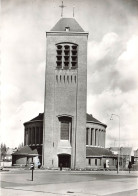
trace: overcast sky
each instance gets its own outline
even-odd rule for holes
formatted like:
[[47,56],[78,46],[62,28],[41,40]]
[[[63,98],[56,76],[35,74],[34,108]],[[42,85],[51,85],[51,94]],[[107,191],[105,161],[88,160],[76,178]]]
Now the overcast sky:
[[[73,6],[75,6],[75,18],[85,31],[89,31],[88,48],[88,62],[87,101],[87,112],[102,122],[107,124],[106,146],[117,146],[119,135],[119,123],[118,119],[115,115],[112,121],[109,119],[112,113],[120,116],[120,146],[132,146],[134,150],[138,148],[138,67],[138,0],[64,0],[64,17],[73,17]],[[24,139],[24,128],[23,123],[33,118],[44,111],[44,87],[45,75],[46,53],[46,31],[49,31],[61,17],[60,0],[2,0],[2,17],[1,36],[2,40],[1,61],[1,77],[2,81],[1,90],[1,141],[10,147],[17,147]]]

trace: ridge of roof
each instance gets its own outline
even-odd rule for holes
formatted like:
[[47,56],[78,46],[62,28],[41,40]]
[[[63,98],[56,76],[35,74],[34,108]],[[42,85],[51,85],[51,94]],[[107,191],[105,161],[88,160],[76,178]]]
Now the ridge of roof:
[[84,32],[84,31],[77,21],[73,18],[61,18],[50,31],[64,31],[65,33],[65,28],[68,27],[69,27],[70,30],[68,31],[75,32]]

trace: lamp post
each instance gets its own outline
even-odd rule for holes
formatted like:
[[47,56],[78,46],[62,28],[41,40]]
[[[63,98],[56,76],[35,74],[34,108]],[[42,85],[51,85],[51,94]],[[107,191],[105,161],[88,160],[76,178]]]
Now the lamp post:
[[119,122],[119,141],[118,154],[118,160],[117,169],[117,173],[119,173],[119,167],[120,153],[120,116],[115,114],[111,114],[111,116],[110,120],[113,120],[113,116],[116,116],[118,118]]

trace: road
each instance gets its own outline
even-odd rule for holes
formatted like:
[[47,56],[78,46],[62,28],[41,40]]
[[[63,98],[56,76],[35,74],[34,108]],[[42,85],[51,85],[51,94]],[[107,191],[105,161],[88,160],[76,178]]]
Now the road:
[[15,170],[5,171],[1,172],[1,196],[29,196],[27,195],[36,196],[65,196],[69,196],[67,195],[74,196],[138,196],[138,173],[136,172],[131,173],[125,172],[121,172],[117,175],[116,172],[104,171],[98,172],[74,171],[58,171],[38,170],[34,170],[34,178],[32,182],[31,170],[17,169]]

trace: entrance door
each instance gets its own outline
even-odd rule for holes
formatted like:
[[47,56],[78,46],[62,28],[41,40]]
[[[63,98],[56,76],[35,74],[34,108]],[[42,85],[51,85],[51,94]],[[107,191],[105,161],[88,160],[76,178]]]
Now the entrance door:
[[63,155],[58,155],[58,164],[59,168],[62,163],[62,167],[69,168],[70,168],[71,162],[71,156],[66,154],[61,154]]

